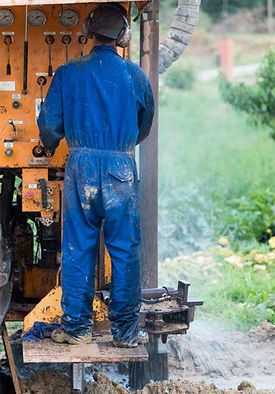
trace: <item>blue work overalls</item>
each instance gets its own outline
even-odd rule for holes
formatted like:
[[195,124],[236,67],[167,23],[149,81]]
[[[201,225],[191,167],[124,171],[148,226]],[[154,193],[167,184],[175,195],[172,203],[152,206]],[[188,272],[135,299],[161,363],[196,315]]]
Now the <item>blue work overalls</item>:
[[149,81],[142,70],[134,64],[121,58],[113,47],[107,46],[96,46],[89,55],[70,62],[58,68],[49,89],[38,120],[41,140],[48,149],[54,152],[63,136],[67,141],[70,153],[65,173],[62,276],[62,306],[64,314],[62,318],[62,328],[71,335],[78,336],[92,331],[91,307],[94,295],[95,277],[95,269],[100,231],[103,221],[105,242],[112,259],[112,282],[109,315],[112,325],[112,335],[119,341],[132,343],[137,340],[141,296],[140,281],[140,232],[138,182],[136,166],[133,154],[136,144],[148,136],[152,122],[154,110],[153,96]]

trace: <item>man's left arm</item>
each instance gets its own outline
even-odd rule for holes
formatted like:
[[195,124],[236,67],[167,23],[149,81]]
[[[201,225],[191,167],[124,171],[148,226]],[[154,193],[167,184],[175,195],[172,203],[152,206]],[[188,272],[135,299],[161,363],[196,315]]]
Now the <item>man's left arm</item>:
[[62,90],[61,71],[60,67],[56,72],[49,89],[45,100],[42,107],[38,120],[38,124],[40,131],[40,138],[43,144],[49,151],[53,153],[58,146],[61,139],[65,137],[63,118],[63,109]]
[[154,115],[155,110],[153,93],[152,90],[149,80],[144,76],[145,78],[143,98],[143,104],[139,111],[138,116],[139,135],[138,136],[137,145],[141,143],[143,140],[147,138],[150,132],[152,126]]

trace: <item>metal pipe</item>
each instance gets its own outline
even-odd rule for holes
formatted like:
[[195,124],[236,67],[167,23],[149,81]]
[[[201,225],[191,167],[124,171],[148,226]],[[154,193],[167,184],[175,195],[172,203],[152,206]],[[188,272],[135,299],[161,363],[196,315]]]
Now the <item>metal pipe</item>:
[[140,154],[141,206],[141,219],[142,241],[141,255],[142,271],[142,285],[144,288],[153,287],[157,287],[158,277],[158,180],[158,107],[159,69],[159,0],[154,0],[144,9],[141,20],[140,43],[141,52],[140,55],[140,65],[148,76],[151,83],[154,94],[156,111],[154,120],[150,135],[140,146]]

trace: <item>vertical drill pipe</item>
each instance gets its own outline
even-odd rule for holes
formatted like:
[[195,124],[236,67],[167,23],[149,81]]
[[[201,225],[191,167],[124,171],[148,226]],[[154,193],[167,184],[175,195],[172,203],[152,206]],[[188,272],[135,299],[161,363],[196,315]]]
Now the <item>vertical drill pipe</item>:
[[142,15],[141,23],[140,46],[141,50],[140,59],[140,64],[149,78],[154,94],[156,112],[150,135],[140,146],[140,153],[141,205],[141,218],[142,240],[141,256],[142,268],[142,285],[144,288],[153,287],[157,287],[158,277],[158,201],[158,100],[159,78],[159,0],[153,0],[145,9]]
[[25,96],[28,92],[28,7],[26,4],[25,13],[25,26],[24,45],[24,54],[23,73],[23,87],[22,92]]

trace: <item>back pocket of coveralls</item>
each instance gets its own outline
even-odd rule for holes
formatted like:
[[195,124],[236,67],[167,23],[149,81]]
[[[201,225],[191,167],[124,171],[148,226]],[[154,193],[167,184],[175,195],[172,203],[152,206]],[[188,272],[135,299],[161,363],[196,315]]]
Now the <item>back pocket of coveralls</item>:
[[126,168],[117,168],[108,171],[109,175],[111,175],[112,178],[114,178],[122,183],[132,183],[134,180],[134,174],[133,170]]
[[134,173],[132,169],[125,167],[121,167],[123,168],[116,168],[108,171],[109,176],[110,180],[111,189],[112,191],[119,199],[124,200],[135,196],[136,192],[135,187],[135,177]]

